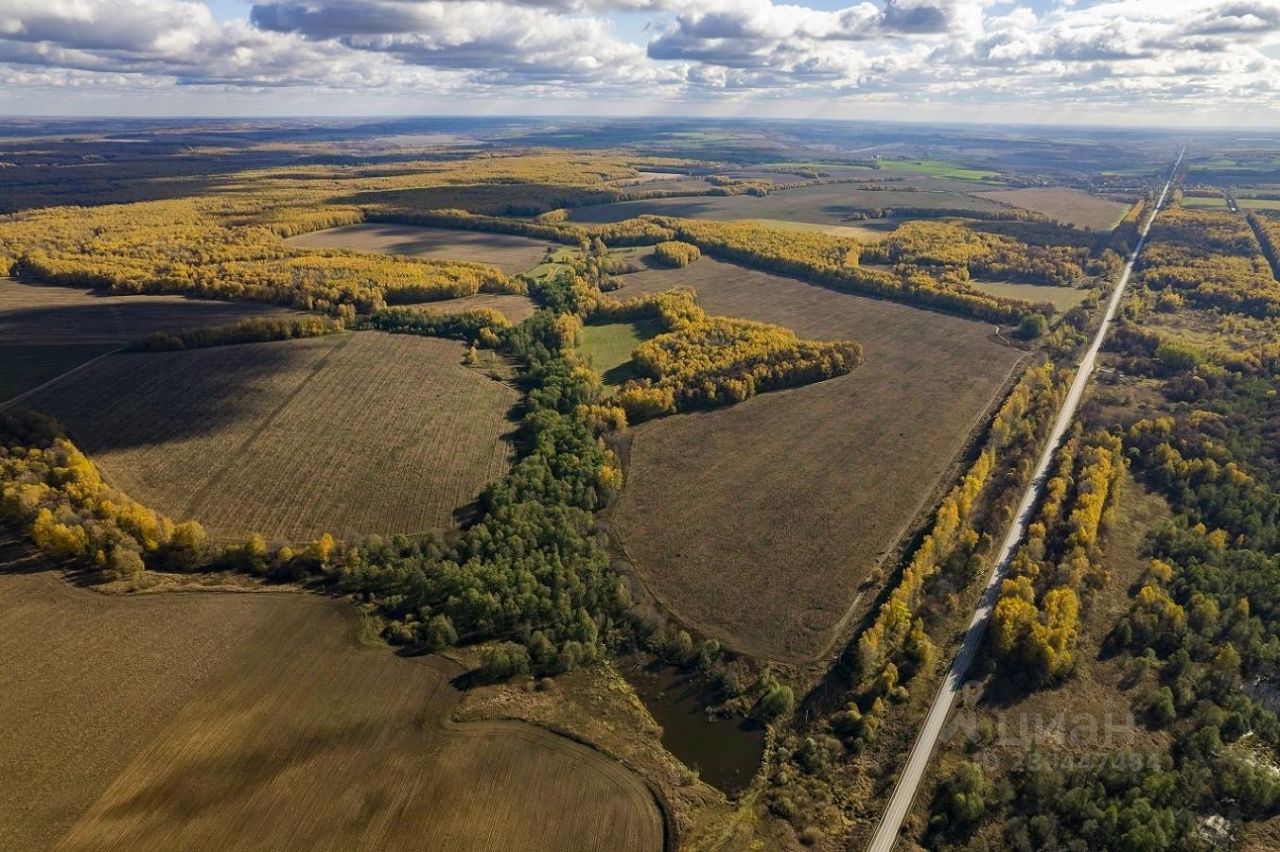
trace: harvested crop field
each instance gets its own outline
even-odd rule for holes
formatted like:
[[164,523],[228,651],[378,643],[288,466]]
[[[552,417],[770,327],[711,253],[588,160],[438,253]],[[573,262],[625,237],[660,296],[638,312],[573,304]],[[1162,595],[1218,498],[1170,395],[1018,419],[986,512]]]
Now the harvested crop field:
[[287,239],[286,244],[300,248],[319,249],[342,249],[434,259],[445,259],[489,263],[509,274],[525,272],[538,264],[547,248],[554,244],[519,236],[407,225],[367,223],[329,229],[301,235]]
[[1042,303],[1050,303],[1059,313],[1067,311],[1079,304],[1093,291],[1069,286],[1055,286],[1003,281],[985,281],[976,279],[968,282],[981,291],[998,297],[1017,299],[1035,304]]
[[308,541],[327,531],[342,538],[451,527],[456,509],[472,501],[486,483],[502,475],[510,461],[508,412],[519,396],[515,390],[461,365],[463,343],[412,336],[359,332],[318,338],[170,352],[114,354],[28,399],[28,406],[56,416],[112,483],[136,499],[176,518],[200,520],[216,540],[240,539],[254,531],[276,541]]
[[83,289],[37,285],[0,277],[0,402],[20,394],[129,341],[160,330],[177,330],[228,323],[250,316],[286,315],[286,310],[267,305],[196,300],[175,296],[100,296]]
[[848,224],[851,218],[866,211],[888,208],[913,208],[981,210],[1000,210],[1008,208],[992,200],[952,191],[906,191],[897,189],[882,191],[859,189],[847,184],[821,184],[773,192],[763,197],[746,195],[728,196],[681,197],[612,203],[578,208],[570,211],[572,221],[590,223],[614,222],[646,214],[652,214],[716,220],[772,219],[823,224]]
[[1044,214],[1062,222],[1096,230],[1112,230],[1129,209],[1130,205],[1097,196],[1084,191],[1065,187],[1037,187],[977,193],[982,197]]
[[0,727],[6,746],[0,753],[0,845],[7,849],[437,849],[514,852],[566,849],[655,851],[662,849],[662,819],[651,792],[635,775],[599,753],[539,728],[515,722],[452,723],[458,694],[449,683],[458,668],[439,658],[405,658],[358,643],[355,611],[335,602],[300,594],[182,593],[117,597],[74,588],[53,572],[21,572],[9,546],[0,557],[0,685]]
[[535,302],[527,296],[515,294],[494,294],[480,293],[474,295],[434,302],[418,303],[418,307],[449,313],[453,313],[488,308],[496,310],[514,324],[519,323],[533,314],[536,308]]
[[883,301],[862,298],[704,258],[684,269],[627,275],[620,298],[685,284],[698,290],[700,304],[711,313],[778,323],[809,339],[852,338],[863,345],[867,361],[849,375],[799,389],[763,394],[731,408],[655,420],[633,429],[626,483],[612,519],[613,529],[645,584],[679,617],[738,650],[769,659],[800,662],[827,654],[863,584],[931,496],[1021,355],[994,339],[992,326]]

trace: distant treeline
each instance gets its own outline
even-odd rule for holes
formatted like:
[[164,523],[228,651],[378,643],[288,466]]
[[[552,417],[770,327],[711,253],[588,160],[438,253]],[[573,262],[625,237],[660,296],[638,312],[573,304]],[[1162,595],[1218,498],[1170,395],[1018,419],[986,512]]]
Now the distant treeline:
[[887,298],[1002,323],[1015,323],[1033,308],[1026,303],[985,294],[967,285],[968,272],[951,280],[932,275],[924,268],[888,270],[862,268],[859,264],[863,253],[875,250],[853,240],[818,233],[771,229],[747,223],[723,223],[656,217],[654,222],[671,230],[677,239],[697,245],[705,254],[764,270],[792,276],[841,290]]

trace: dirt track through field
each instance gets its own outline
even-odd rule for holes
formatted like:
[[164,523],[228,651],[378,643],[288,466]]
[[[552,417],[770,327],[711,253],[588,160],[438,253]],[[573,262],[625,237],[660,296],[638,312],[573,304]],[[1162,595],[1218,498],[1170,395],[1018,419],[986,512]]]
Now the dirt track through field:
[[618,536],[646,585],[679,617],[741,651],[769,659],[805,661],[825,654],[864,582],[927,502],[1022,353],[996,341],[989,325],[854,296],[704,258],[681,270],[626,275],[620,298],[683,284],[694,287],[708,312],[777,323],[813,339],[853,338],[863,345],[867,362],[848,375],[800,389],[764,394],[727,409],[660,419],[635,428],[626,484],[612,521]]
[[245,317],[290,315],[286,310],[265,304],[220,302],[169,296],[102,296],[86,289],[36,284],[0,277],[0,406],[16,404],[28,395],[69,375],[120,346],[151,333],[230,323]]
[[622,766],[591,749],[533,726],[512,722],[454,723],[450,720],[459,695],[448,682],[459,670],[440,658],[398,659],[389,649],[359,645],[353,611],[338,603],[299,593],[192,593],[113,597],[79,589],[35,563],[19,563],[7,545],[0,566],[0,725],[0,849],[321,849],[448,849],[460,852],[546,852],[565,849],[659,852],[663,842],[662,816],[647,786]]

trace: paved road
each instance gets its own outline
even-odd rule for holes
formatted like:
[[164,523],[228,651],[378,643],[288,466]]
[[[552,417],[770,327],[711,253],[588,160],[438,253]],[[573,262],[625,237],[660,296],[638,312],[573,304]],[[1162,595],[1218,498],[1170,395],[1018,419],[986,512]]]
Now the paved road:
[[1009,530],[1003,542],[960,650],[936,695],[868,848],[868,852],[891,852],[897,841],[901,827],[909,811],[967,671],[981,647],[989,617],[1012,555],[1023,537],[1046,479],[1047,471],[1079,404],[1107,331],[1112,323],[1137,258],[1143,247],[1155,215],[1163,204],[1185,149],[1179,154],[1152,214],[1142,229],[1138,244],[1128,259],[1108,302],[1103,320],[1077,371]]

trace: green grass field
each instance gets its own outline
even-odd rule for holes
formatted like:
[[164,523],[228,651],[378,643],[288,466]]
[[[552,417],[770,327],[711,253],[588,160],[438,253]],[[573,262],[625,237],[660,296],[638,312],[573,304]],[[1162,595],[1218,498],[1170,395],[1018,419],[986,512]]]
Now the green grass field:
[[611,323],[585,326],[582,331],[582,341],[577,350],[578,354],[587,359],[602,376],[609,391],[633,376],[631,353],[640,343],[657,335],[662,330],[656,320],[644,320],[636,322]]
[[1257,209],[1280,210],[1280,200],[1274,199],[1250,198],[1238,198],[1237,202],[1240,208],[1245,209]]
[[892,160],[882,159],[878,161],[880,171],[919,173],[961,180],[982,181],[998,181],[999,173],[994,171],[970,168],[953,162],[927,159],[921,160]]
[[970,284],[991,295],[1022,300],[1034,303],[1049,302],[1060,314],[1079,304],[1086,298],[1090,291],[1073,287],[1043,285],[998,281],[984,281],[972,280]]

